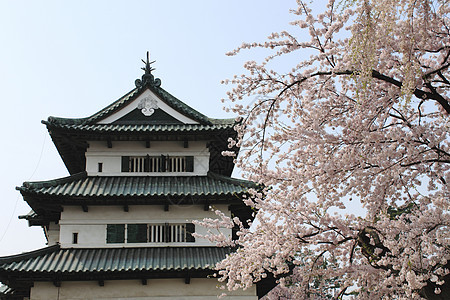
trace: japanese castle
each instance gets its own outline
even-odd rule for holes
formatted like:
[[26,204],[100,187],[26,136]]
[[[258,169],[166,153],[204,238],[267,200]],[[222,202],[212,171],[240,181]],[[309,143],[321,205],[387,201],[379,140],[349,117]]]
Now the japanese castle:
[[[240,201],[249,188],[256,186],[251,182],[230,178],[234,167],[233,158],[222,156],[222,151],[228,150],[228,138],[236,136],[234,119],[212,119],[193,109],[161,88],[161,80],[152,75],[153,70],[147,54],[143,76],[135,82],[136,87],[115,102],[89,117],[76,119],[51,117],[43,121],[69,173],[69,177],[37,182],[24,182],[18,189],[32,210],[28,215],[18,217],[28,221],[29,226],[42,226],[48,246],[31,252],[0,258],[1,299],[29,299],[33,300],[64,299],[214,299],[224,291],[216,288],[222,284],[214,277],[214,266],[233,250],[229,248],[219,247],[204,239],[197,238],[192,233],[207,234],[207,229],[196,225],[191,221],[217,217],[211,208],[218,209],[230,216],[237,216],[244,220],[252,219],[252,210]],[[256,300],[268,291],[267,286],[260,284],[246,290],[229,292],[225,299]],[[222,232],[235,238],[236,229],[223,228]]]

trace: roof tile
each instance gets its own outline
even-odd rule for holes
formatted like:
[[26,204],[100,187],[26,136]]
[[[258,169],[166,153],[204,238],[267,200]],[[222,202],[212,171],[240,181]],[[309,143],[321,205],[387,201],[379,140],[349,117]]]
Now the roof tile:
[[79,197],[97,197],[106,196],[110,197],[121,196],[129,196],[146,197],[162,195],[173,196],[225,195],[245,193],[249,187],[256,187],[253,182],[236,179],[209,173],[208,176],[168,176],[164,177],[154,176],[88,176],[83,172],[68,177],[42,182],[25,182],[22,187],[17,188],[23,192],[44,195]]
[[231,248],[205,247],[157,247],[135,248],[113,248],[77,249],[73,248],[67,249],[62,249],[58,246],[52,246],[36,252],[26,253],[13,256],[0,258],[0,273],[6,272],[61,273],[111,272],[156,271],[189,270],[208,270],[213,268],[217,262],[221,261],[231,252]]

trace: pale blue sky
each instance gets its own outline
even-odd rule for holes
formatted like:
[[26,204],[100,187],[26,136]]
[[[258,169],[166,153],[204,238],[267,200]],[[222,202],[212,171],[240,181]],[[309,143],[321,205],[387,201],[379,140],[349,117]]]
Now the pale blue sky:
[[293,19],[288,10],[296,6],[295,0],[269,1],[260,0],[198,1],[44,1],[0,0],[0,85],[3,116],[0,120],[2,136],[2,177],[0,181],[0,256],[7,255],[43,247],[45,240],[41,228],[28,228],[26,221],[17,219],[18,215],[26,214],[30,209],[14,189],[25,181],[46,180],[68,175],[51,141],[45,127],[39,122],[51,115],[63,117],[85,117],[91,115],[123,95],[134,87],[134,80],[141,76],[141,60],[149,49],[152,60],[156,60],[154,74],[162,80],[162,87],[189,105],[211,117],[231,117],[222,110],[221,98],[225,98],[227,87],[221,85],[220,81],[242,71],[243,61],[257,58],[253,52],[247,52],[237,57],[228,57],[224,54],[244,42],[262,41],[272,32],[289,28],[288,22]]

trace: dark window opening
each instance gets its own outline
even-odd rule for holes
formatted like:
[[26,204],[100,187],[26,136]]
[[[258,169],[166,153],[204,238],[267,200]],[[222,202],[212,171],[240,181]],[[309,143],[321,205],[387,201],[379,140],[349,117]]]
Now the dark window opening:
[[128,224],[127,227],[127,242],[130,243],[143,243],[147,242],[147,224]]
[[107,243],[124,243],[125,241],[125,224],[108,224],[107,227]]
[[72,244],[78,244],[78,233],[73,233],[72,238]]
[[195,224],[189,223],[187,223],[186,226],[186,242],[195,242],[195,237],[191,235],[194,233],[195,233]]

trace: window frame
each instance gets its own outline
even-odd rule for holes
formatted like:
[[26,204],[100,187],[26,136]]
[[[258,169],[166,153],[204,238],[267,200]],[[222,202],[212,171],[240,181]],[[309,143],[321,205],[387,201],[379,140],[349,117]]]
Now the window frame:
[[[106,243],[109,244],[121,244],[126,242],[126,224],[120,224],[114,223],[116,224],[107,224],[106,229]],[[120,231],[116,229],[120,228]]]
[[[195,243],[195,237],[191,234],[195,233],[195,224],[191,223],[133,223],[127,224],[123,223],[117,224],[107,224],[106,229],[106,244],[166,244],[171,243],[175,244],[186,243]],[[143,226],[147,227],[146,228],[145,234],[143,234]],[[143,241],[143,236],[145,236],[145,241]],[[137,228],[135,229],[129,230],[132,228]],[[129,231],[133,232],[131,235]]]
[[78,244],[79,238],[79,233],[77,232],[72,232],[72,244]]
[[158,156],[153,154],[152,156],[146,155],[121,156],[121,172],[130,173],[194,173],[194,156],[188,155],[181,155],[171,156],[167,154]]

